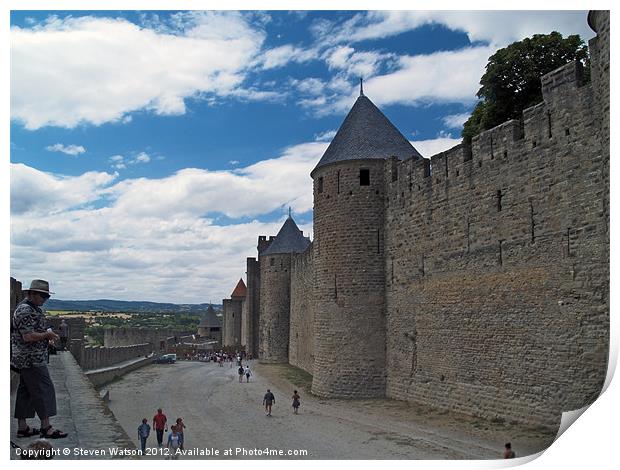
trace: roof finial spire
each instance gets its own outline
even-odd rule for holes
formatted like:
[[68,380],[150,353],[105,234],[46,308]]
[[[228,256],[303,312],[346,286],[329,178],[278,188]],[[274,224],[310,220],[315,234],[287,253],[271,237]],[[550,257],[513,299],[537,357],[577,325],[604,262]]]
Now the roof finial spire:
[[288,210],[289,214],[289,219],[291,216],[291,209],[290,205]]
[[363,79],[364,78],[360,77],[360,96],[364,96],[363,89]]

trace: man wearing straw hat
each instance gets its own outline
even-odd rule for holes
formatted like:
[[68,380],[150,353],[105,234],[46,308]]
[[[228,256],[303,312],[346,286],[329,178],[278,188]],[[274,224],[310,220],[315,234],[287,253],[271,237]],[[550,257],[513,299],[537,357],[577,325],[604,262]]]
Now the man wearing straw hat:
[[[49,283],[44,280],[33,280],[29,288],[25,290],[26,298],[17,306],[13,315],[11,329],[11,365],[14,370],[19,370],[20,380],[16,395],[14,416],[18,421],[17,437],[28,437],[40,433],[41,437],[51,439],[64,438],[68,434],[52,427],[48,419],[56,414],[56,399],[54,386],[50,377],[47,366],[48,342],[58,340],[58,335],[48,328],[44,312],[41,307],[50,296]],[[41,429],[30,428],[27,423],[26,418],[34,418],[35,411],[41,422]]]

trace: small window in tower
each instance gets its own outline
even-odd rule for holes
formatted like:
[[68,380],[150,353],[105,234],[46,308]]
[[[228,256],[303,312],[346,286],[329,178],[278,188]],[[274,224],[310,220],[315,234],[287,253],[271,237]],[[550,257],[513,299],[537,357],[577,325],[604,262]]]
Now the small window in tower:
[[370,170],[368,169],[360,169],[360,186],[369,186],[370,184]]
[[323,177],[319,177],[317,184],[317,187],[318,193],[322,193],[323,191]]
[[274,258],[270,258],[270,266],[274,266],[275,264],[275,260]]

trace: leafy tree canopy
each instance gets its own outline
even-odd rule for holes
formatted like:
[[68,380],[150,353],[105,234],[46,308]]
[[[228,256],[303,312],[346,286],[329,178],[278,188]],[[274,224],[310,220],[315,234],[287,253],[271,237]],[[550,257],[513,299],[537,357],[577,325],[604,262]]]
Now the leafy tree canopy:
[[462,135],[466,143],[470,143],[473,136],[481,132],[492,128],[508,120],[520,117],[523,110],[542,101],[541,76],[554,70],[574,60],[580,60],[585,66],[584,79],[589,80],[589,59],[587,47],[579,35],[571,35],[565,38],[558,32],[553,32],[547,35],[536,35],[514,43],[498,51],[490,57],[485,72],[480,81],[481,87],[476,96],[481,99],[464,125]]

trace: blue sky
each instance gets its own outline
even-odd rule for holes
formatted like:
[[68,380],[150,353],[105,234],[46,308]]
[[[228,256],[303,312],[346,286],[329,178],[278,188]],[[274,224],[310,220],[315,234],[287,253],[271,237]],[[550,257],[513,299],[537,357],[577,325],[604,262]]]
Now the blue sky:
[[[48,278],[59,299],[105,298],[199,303],[227,298],[245,271],[245,257],[256,256],[256,236],[276,234],[291,206],[295,219],[306,234],[312,234],[312,182],[309,175],[359,93],[359,77],[364,77],[364,92],[426,158],[459,143],[462,125],[472,108],[486,61],[498,48],[536,33],[580,34],[586,40],[593,36],[586,23],[586,11],[554,12],[279,11],[213,12],[189,11],[15,11],[11,13],[11,105],[10,146],[11,205],[11,275],[26,283],[36,277]],[[87,274],[88,283],[76,282]]]

